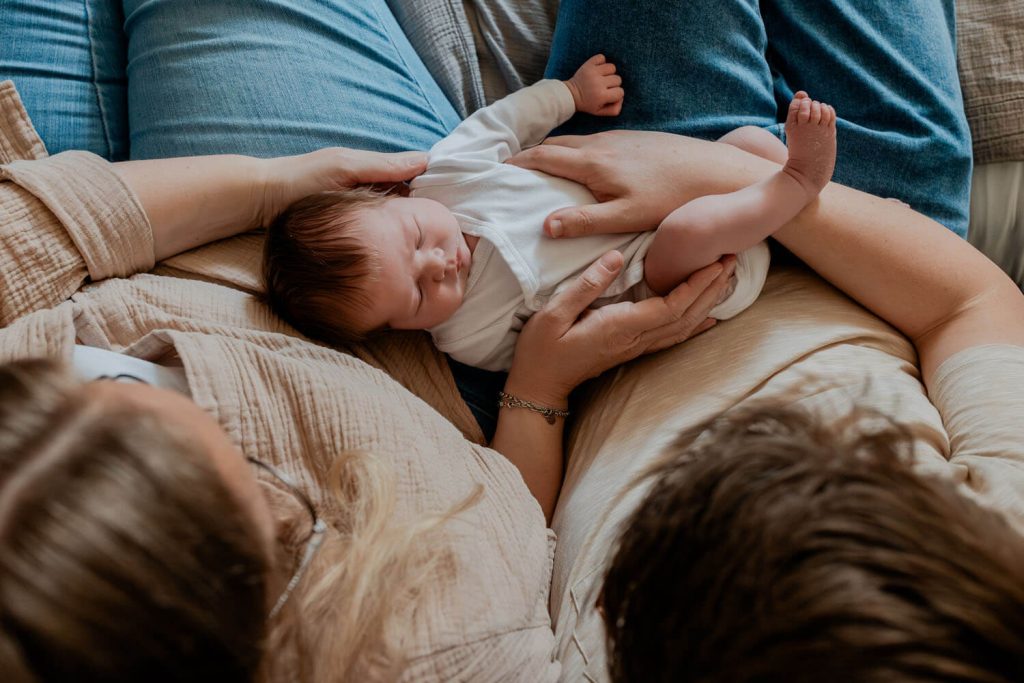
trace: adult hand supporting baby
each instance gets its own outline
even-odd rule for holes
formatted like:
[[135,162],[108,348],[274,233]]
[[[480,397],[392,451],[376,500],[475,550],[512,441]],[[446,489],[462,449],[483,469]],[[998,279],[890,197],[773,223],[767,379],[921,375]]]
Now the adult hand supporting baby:
[[587,136],[558,136],[549,138],[542,144],[523,151],[511,158],[508,163],[572,180],[586,186],[600,203],[592,205],[561,209],[548,216],[543,227],[550,237],[574,237],[592,234],[654,230],[671,211],[699,196],[736,190],[735,172],[751,165],[751,156],[731,146],[667,133],[644,131],[609,131]]
[[[636,302],[622,302],[594,309],[588,307],[610,286],[623,266],[623,256],[615,250],[604,255],[527,322],[518,338],[513,363],[505,385],[505,392],[541,407],[566,409],[570,392],[582,382],[610,368],[645,354],[667,348],[710,328],[716,322],[706,316],[724,295],[735,265],[735,257],[729,257],[697,271],[665,297],[655,297]],[[502,407],[492,447],[516,465],[528,487],[539,502],[548,522],[552,517],[562,480],[564,420],[548,421],[535,412],[513,407]]]
[[318,192],[337,190],[370,183],[397,183],[411,179],[426,170],[427,156],[426,152],[407,152],[387,154],[339,147],[333,147],[295,156],[267,160],[269,178],[265,212],[265,222],[269,222],[293,202]]
[[724,294],[735,267],[735,257],[729,257],[699,270],[665,297],[655,297],[636,302],[622,302],[595,309],[588,308],[612,283],[623,266],[623,256],[613,251],[604,255],[527,322],[519,336],[506,388],[508,392],[543,405],[559,407],[564,405],[570,392],[582,382],[610,368],[640,356],[670,347],[706,330],[716,323],[707,315]]

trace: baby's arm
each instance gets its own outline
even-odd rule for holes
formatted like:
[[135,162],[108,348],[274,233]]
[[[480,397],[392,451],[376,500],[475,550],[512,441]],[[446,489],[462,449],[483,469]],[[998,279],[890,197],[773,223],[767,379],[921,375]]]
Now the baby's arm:
[[569,119],[577,110],[604,116],[615,116],[620,109],[623,97],[620,78],[615,72],[615,66],[605,61],[603,55],[597,55],[586,62],[569,81],[545,80],[524,88],[474,113],[457,126],[455,130],[431,149],[428,175],[430,184],[457,182],[455,177],[447,177],[449,165],[452,173],[477,173],[503,162],[523,149],[539,144],[555,128]]

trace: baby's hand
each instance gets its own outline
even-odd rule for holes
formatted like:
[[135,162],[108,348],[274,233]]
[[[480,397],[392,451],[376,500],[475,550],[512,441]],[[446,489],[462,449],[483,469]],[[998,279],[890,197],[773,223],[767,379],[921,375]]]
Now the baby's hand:
[[606,61],[604,55],[599,54],[592,57],[579,68],[572,78],[565,82],[572,94],[578,111],[601,116],[617,116],[621,111],[624,94],[621,77],[617,75],[615,65]]

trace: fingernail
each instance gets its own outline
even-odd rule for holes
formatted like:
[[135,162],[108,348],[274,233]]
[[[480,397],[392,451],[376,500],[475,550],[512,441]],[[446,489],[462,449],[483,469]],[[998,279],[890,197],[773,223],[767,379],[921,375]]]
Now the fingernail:
[[610,252],[603,255],[600,260],[601,264],[609,270],[615,270],[618,268],[619,264],[617,256],[617,252]]
[[561,221],[556,219],[550,222],[550,228],[549,228],[551,237],[556,238],[561,237],[563,233],[563,226]]

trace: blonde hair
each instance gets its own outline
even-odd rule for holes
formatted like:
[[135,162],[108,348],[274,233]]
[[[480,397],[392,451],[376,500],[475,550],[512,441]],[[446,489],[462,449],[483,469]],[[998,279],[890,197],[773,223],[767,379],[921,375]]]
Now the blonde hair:
[[296,597],[296,608],[304,622],[299,652],[301,679],[318,683],[332,681],[389,681],[397,679],[407,664],[406,653],[411,649],[416,609],[454,578],[454,560],[442,537],[446,523],[476,503],[483,491],[479,488],[465,500],[445,513],[427,516],[413,523],[393,524],[396,496],[394,471],[375,456],[362,452],[347,452],[334,461],[329,474],[329,489],[345,515],[337,536],[325,545]]

